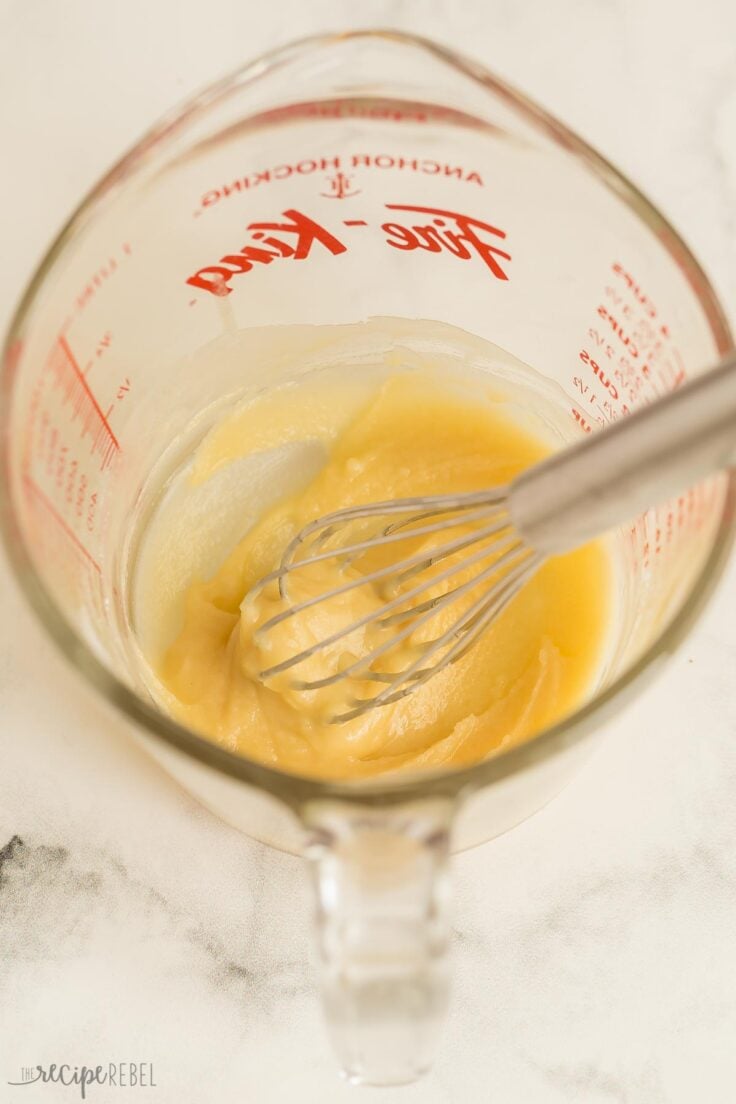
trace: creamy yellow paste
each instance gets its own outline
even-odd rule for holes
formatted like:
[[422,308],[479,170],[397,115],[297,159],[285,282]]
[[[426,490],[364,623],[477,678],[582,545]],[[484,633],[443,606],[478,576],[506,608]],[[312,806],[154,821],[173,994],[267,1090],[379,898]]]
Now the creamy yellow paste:
[[[600,663],[608,616],[609,562],[598,543],[548,562],[464,657],[403,699],[342,723],[330,723],[352,695],[374,694],[379,687],[359,680],[325,690],[305,691],[294,687],[294,679],[314,678],[344,666],[372,641],[360,636],[264,684],[258,673],[373,609],[382,596],[360,587],[259,637],[256,629],[283,608],[273,586],[252,600],[245,597],[260,578],[277,566],[288,541],[306,522],[350,504],[414,495],[472,491],[506,482],[548,452],[550,446],[520,427],[500,404],[453,387],[435,375],[410,370],[386,377],[341,420],[334,392],[304,383],[269,393],[215,428],[199,449],[190,477],[191,485],[202,484],[239,456],[313,434],[325,445],[324,464],[306,486],[265,511],[208,580],[191,582],[184,595],[180,631],[156,666],[170,708],[182,721],[235,752],[286,770],[326,778],[361,778],[393,770],[469,764],[525,739],[575,709],[588,692]],[[329,561],[293,576],[290,598],[293,603],[386,562],[380,559],[352,564],[342,576]],[[464,607],[459,605],[419,632],[420,640],[437,636]],[[385,663],[404,664],[414,656],[415,638]],[[410,541],[405,550],[391,555],[409,555],[419,545]]]

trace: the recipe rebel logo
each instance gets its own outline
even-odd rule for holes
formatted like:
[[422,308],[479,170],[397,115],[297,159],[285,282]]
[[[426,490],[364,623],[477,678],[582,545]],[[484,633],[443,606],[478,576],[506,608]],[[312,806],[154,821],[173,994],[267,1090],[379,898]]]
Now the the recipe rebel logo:
[[[45,1066],[40,1064],[21,1067],[19,1078],[6,1082],[10,1086],[21,1087],[33,1084],[58,1085],[71,1089],[75,1088],[82,1100],[88,1099],[88,1090],[103,1086],[109,1088],[132,1089],[157,1087],[153,1063],[140,1061],[124,1061],[99,1064],[94,1066],[53,1063]],[[52,1099],[60,1100],[57,1093]],[[105,1099],[109,1100],[110,1096],[106,1094]],[[89,1093],[90,1100],[93,1094]]]

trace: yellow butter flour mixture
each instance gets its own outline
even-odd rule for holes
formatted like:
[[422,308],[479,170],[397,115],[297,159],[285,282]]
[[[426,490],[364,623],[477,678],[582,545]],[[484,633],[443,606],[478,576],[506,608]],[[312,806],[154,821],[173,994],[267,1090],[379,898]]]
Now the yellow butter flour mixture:
[[[264,683],[258,674],[371,611],[383,597],[359,586],[286,622],[277,630],[258,635],[257,628],[284,608],[274,586],[246,599],[257,580],[277,567],[291,538],[310,520],[352,504],[410,496],[474,491],[504,483],[549,452],[549,444],[519,425],[500,404],[453,386],[438,373],[398,370],[373,383],[368,392],[341,407],[338,392],[308,381],[267,391],[214,427],[197,451],[188,478],[192,487],[200,486],[249,453],[264,453],[300,438],[318,438],[323,456],[303,485],[265,507],[207,577],[190,579],[180,594],[160,570],[159,588],[169,587],[179,612],[174,635],[151,661],[159,681],[160,699],[177,718],[230,750],[288,771],[331,779],[358,779],[389,771],[467,765],[520,742],[574,710],[584,698],[600,665],[607,628],[610,566],[604,547],[595,543],[548,562],[461,659],[400,700],[341,723],[332,721],[352,692],[376,694],[376,684],[339,685],[323,690],[301,690],[294,681],[319,678],[350,662],[367,642],[352,640]],[[350,566],[345,576],[329,560],[294,574],[289,599],[298,602],[388,560],[380,559]],[[458,614],[459,607],[443,612],[424,631],[426,640],[438,635]],[[196,525],[189,519],[174,538],[181,548],[196,540]],[[418,641],[410,640],[396,663],[406,666]],[[443,540],[463,536],[460,521]]]

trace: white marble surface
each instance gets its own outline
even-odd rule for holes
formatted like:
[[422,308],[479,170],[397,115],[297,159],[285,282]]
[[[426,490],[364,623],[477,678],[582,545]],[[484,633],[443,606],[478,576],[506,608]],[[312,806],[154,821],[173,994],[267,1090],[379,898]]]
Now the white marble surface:
[[[0,846],[19,836],[4,852],[0,888],[0,1101],[76,1100],[75,1090],[7,1086],[23,1064],[141,1059],[154,1062],[157,1089],[128,1091],[167,1104],[346,1100],[361,1094],[337,1081],[323,1034],[310,973],[309,902],[300,862],[244,839],[206,815],[129,745],[108,732],[89,696],[59,659],[24,606],[3,566],[0,641]],[[549,807],[514,832],[455,860],[457,899],[456,984],[452,1014],[435,1070],[421,1086],[382,1092],[387,1101],[611,1104],[729,1104],[736,1096],[736,626],[736,565],[689,643],[575,782]],[[730,0],[670,3],[665,0],[425,0],[364,0],[358,7],[335,0],[200,3],[192,1],[0,0],[0,322],[4,320],[42,248],[78,196],[154,116],[191,90],[265,48],[310,31],[361,24],[420,30],[474,54],[547,105],[630,174],[686,234],[736,320],[736,9]],[[92,1101],[125,1100],[126,1090],[89,1090]]]

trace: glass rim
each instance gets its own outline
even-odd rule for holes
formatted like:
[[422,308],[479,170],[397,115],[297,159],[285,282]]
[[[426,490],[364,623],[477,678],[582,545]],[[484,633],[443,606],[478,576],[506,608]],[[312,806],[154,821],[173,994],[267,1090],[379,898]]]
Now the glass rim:
[[512,104],[524,117],[532,120],[590,168],[653,231],[683,273],[698,299],[720,356],[734,348],[733,339],[723,311],[708,278],[682,238],[643,194],[602,156],[543,109],[476,62],[421,36],[389,29],[314,34],[262,54],[171,109],[131,147],[83,198],[50,246],[30,280],[11,319],[0,355],[0,532],[9,564],[25,597],[56,646],[85,680],[126,718],[160,740],[230,778],[261,788],[295,808],[316,800],[342,800],[377,805],[440,795],[451,797],[498,782],[580,742],[605,719],[614,702],[621,703],[637,691],[644,676],[654,674],[655,660],[673,652],[693,625],[720,578],[736,534],[736,472],[730,472],[719,523],[710,552],[680,610],[659,637],[628,670],[579,709],[523,743],[467,767],[391,773],[357,781],[332,781],[283,771],[225,749],[183,725],[134,692],[97,658],[56,604],[35,567],[19,527],[12,499],[9,437],[14,352],[38,292],[68,242],[106,196],[139,166],[149,150],[177,132],[185,123],[229,93],[294,58],[321,47],[367,37],[420,48]]

